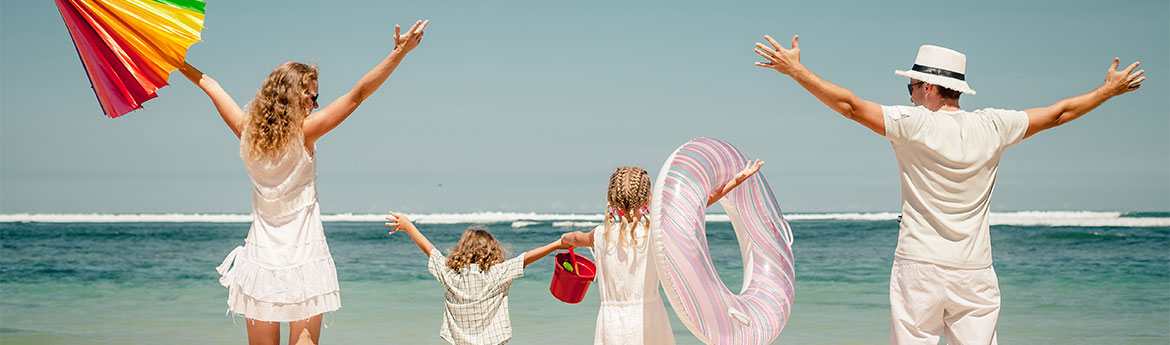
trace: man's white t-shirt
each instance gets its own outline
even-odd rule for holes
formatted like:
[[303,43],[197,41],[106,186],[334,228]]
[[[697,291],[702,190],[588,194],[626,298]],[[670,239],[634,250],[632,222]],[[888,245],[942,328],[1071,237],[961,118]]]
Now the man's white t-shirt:
[[1020,110],[983,109],[974,111],[931,111],[923,107],[895,106],[882,106],[886,136],[892,145],[899,167],[902,189],[902,214],[898,244],[895,253],[897,257],[963,269],[985,268],[992,264],[989,228],[990,200],[1001,155],[1006,148],[1023,140],[1028,124],[1028,115]]

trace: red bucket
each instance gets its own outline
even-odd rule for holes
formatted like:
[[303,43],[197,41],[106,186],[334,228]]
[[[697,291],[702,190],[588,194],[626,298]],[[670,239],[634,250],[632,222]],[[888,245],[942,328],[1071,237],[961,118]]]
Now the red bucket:
[[[554,297],[564,302],[574,304],[581,302],[584,298],[590,284],[595,279],[596,267],[594,262],[580,255],[574,254],[572,247],[566,252],[559,253],[555,257],[555,268],[550,287],[550,291]],[[571,271],[565,267],[566,263],[573,268]]]

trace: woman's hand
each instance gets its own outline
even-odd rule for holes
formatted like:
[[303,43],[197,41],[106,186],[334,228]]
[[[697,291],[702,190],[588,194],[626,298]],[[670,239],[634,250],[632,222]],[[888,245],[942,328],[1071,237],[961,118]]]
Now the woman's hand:
[[408,30],[406,34],[400,34],[401,30],[399,25],[395,25],[395,32],[394,37],[395,45],[395,49],[400,51],[405,54],[412,50],[418,46],[424,33],[425,28],[429,22],[429,20],[419,20]]
[[388,234],[392,234],[399,231],[417,232],[418,230],[409,219],[406,215],[389,212],[389,216],[385,218],[388,221],[384,225],[395,228]]

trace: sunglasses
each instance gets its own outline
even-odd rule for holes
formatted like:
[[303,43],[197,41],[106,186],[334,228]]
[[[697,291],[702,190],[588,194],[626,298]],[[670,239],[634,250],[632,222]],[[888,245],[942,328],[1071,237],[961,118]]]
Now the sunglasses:
[[923,81],[917,81],[919,82],[915,82],[907,84],[908,91],[912,97],[913,88],[917,86],[924,83]]

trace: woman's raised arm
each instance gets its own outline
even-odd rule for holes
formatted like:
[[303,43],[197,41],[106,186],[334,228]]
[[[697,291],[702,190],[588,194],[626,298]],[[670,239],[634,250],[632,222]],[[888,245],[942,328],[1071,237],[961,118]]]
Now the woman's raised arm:
[[203,90],[211,99],[215,107],[224,121],[239,139],[241,135],[245,113],[223,88],[213,79],[200,71],[185,61],[180,70],[186,78]]
[[417,47],[423,35],[423,31],[429,22],[419,20],[404,34],[400,34],[400,27],[396,24],[394,37],[395,47],[385,59],[359,80],[353,89],[330,104],[305,119],[303,125],[306,147],[311,147],[315,141],[344,121],[361,103],[377,90],[395,69],[409,51]]

